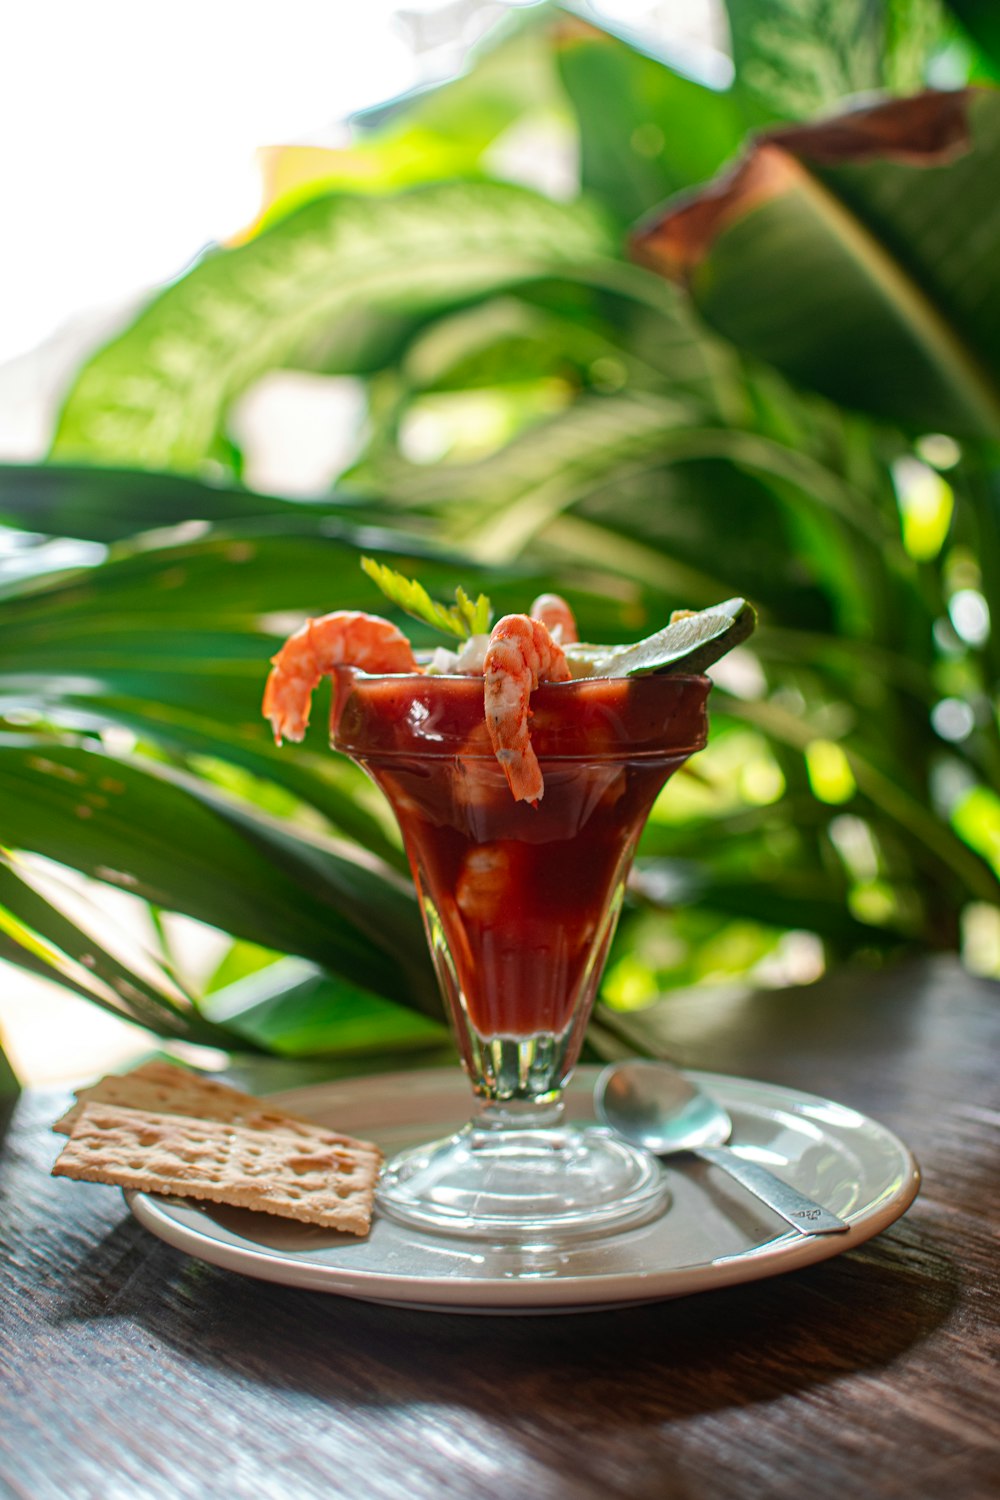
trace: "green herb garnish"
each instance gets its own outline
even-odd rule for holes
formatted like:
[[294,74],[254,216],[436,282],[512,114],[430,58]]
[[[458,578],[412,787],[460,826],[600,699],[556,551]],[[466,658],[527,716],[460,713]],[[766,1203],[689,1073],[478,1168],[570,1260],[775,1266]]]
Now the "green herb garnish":
[[465,640],[474,635],[488,633],[491,620],[490,600],[481,593],[474,603],[460,586],[455,589],[455,605],[443,605],[433,600],[421,584],[368,557],[361,557],[361,567],[388,599],[412,617],[461,640]]

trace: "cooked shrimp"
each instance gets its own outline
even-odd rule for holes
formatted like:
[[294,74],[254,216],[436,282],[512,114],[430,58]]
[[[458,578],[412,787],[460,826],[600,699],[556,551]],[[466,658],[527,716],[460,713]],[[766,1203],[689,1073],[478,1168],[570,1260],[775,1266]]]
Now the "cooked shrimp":
[[543,780],[538,762],[530,741],[528,726],[530,693],[543,681],[568,681],[571,674],[561,647],[555,642],[544,624],[525,615],[510,615],[501,619],[493,629],[486,654],[484,671],[486,723],[494,750],[515,799],[537,802],[543,794]]
[[565,645],[578,642],[579,638],[575,617],[569,605],[560,595],[547,593],[537,597],[531,606],[530,613],[531,618],[544,624],[558,644]]
[[339,611],[306,621],[273,658],[261,711],[271,722],[276,742],[280,745],[283,737],[301,742],[309,722],[311,695],[324,675],[331,675],[338,666],[354,666],[366,671],[394,673],[420,671],[409,642],[395,624],[376,616],[354,611]]
[[511,876],[511,851],[504,843],[494,842],[473,846],[465,857],[455,888],[455,903],[466,918],[485,923],[493,922],[509,895]]

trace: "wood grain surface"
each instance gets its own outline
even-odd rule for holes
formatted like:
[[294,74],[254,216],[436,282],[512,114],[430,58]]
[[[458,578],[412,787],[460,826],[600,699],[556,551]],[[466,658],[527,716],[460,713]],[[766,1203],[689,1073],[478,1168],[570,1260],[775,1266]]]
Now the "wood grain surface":
[[186,1258],[140,1229],[115,1189],[50,1179],[47,1173],[61,1142],[47,1130],[66,1097],[36,1093],[20,1099],[7,1126],[0,1177],[0,1494],[40,1500],[212,1497],[452,1500],[475,1498],[681,1500],[858,1500],[975,1500],[1000,1494],[1000,1320],[997,1228],[1000,1211],[999,987],[971,979],[944,959],[880,975],[843,975],[810,989],[676,1003],[669,1020],[674,1056],[687,1065],[761,1078],[822,1093],[874,1115],[907,1140],[924,1168],[923,1192],[906,1216],[880,1237],[831,1261],[768,1281],[641,1308],[558,1317],[469,1317],[390,1309],[258,1283]]

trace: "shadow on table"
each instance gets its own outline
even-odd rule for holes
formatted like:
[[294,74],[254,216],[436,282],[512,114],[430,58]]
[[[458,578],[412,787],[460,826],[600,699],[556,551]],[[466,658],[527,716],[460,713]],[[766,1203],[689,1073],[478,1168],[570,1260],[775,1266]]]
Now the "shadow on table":
[[957,1269],[921,1227],[908,1221],[844,1256],[778,1278],[672,1301],[597,1313],[550,1316],[468,1316],[388,1308],[251,1280],[188,1260],[126,1219],[77,1266],[53,1315],[59,1323],[112,1315],[136,1321],[161,1344],[215,1372],[344,1406],[433,1403],[462,1408],[502,1425],[523,1419],[560,1421],[586,1410],[589,1426],[640,1427],[773,1399],[860,1372],[882,1368],[929,1336],[946,1318],[957,1296]]

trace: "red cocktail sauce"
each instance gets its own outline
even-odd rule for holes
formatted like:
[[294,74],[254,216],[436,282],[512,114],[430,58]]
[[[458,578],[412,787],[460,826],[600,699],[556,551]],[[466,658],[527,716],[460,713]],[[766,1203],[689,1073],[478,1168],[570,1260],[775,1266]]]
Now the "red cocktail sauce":
[[540,687],[531,697],[531,738],[544,778],[544,794],[537,806],[515,802],[490,744],[484,717],[482,678],[414,675],[374,676],[343,669],[337,675],[339,714],[332,743],[360,764],[389,798],[400,826],[422,906],[431,949],[446,996],[482,1038],[561,1034],[596,991],[635,846],[655,797],[672,771],[706,742],[707,677],[592,678]]

